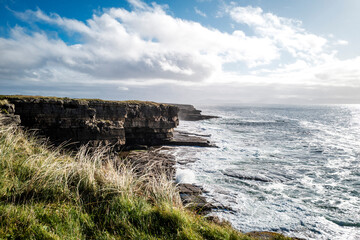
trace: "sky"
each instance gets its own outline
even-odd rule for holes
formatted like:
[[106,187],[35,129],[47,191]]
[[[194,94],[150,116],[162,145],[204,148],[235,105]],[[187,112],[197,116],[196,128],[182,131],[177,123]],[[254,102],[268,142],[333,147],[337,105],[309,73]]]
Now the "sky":
[[131,99],[164,102],[203,104],[341,104],[360,103],[360,0],[240,0],[236,1],[220,0],[159,0],[155,1],[127,0],[80,0],[76,1],[22,0],[0,0],[0,94],[13,94],[121,100]]

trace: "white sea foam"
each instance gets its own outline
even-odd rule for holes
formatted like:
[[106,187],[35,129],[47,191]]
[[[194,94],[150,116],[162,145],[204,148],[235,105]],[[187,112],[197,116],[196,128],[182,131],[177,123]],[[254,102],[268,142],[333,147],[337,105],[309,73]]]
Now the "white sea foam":
[[176,183],[188,183],[190,184],[195,183],[195,176],[194,172],[188,169],[177,169],[176,172]]

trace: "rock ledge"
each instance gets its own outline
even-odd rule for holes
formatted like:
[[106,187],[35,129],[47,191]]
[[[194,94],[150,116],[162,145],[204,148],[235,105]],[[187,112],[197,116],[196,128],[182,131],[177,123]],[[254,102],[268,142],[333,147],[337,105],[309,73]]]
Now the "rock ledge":
[[96,99],[75,99],[48,97],[17,96],[0,96],[0,100],[6,102],[13,111],[15,115],[19,115],[21,120],[21,125],[31,129],[37,129],[39,133],[48,137],[55,143],[70,142],[75,145],[88,144],[91,146],[106,145],[113,145],[115,150],[121,150],[124,146],[131,145],[161,145],[173,137],[173,129],[179,124],[178,115],[178,108],[170,105],[151,102],[133,101],[107,101]]
[[193,105],[183,104],[170,104],[179,108],[179,114],[178,112],[179,118],[180,120],[189,121],[194,121],[205,120],[215,118],[219,118],[218,116],[204,115],[201,114],[202,111],[201,110],[197,110]]

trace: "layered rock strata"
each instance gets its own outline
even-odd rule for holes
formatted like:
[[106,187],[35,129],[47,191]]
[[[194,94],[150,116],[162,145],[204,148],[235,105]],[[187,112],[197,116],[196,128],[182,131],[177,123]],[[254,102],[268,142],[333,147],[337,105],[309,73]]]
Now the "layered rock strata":
[[197,110],[193,105],[183,104],[171,104],[178,107],[179,109],[179,118],[180,120],[189,121],[196,121],[210,119],[214,118],[218,118],[217,116],[203,115],[200,113],[202,112],[201,110]]
[[216,145],[212,143],[207,139],[208,135],[201,135],[180,131],[174,131],[174,135],[172,139],[169,140],[166,144],[166,145],[173,146],[185,146],[204,147],[216,147]]
[[173,130],[178,124],[178,108],[174,106],[150,102],[132,101],[106,101],[94,99],[76,99],[21,96],[0,96],[3,102],[5,99],[9,105],[13,107],[13,112],[21,117],[21,125],[31,129],[37,129],[42,134],[48,137],[55,143],[69,142],[79,144],[88,144],[95,146],[109,144],[119,149],[126,145],[159,145],[170,140],[173,136]]

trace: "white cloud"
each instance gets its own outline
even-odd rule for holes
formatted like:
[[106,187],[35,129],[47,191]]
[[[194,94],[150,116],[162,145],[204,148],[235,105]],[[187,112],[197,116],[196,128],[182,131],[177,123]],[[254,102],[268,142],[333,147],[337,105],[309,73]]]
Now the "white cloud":
[[339,40],[334,44],[337,45],[347,45],[350,43],[348,41],[344,40]]
[[271,13],[264,13],[262,9],[258,7],[255,8],[250,6],[246,7],[228,6],[227,11],[233,20],[234,19],[237,23],[246,24],[252,28],[256,34],[262,36],[262,37],[271,39],[276,46],[290,53],[293,57],[306,59],[308,61],[319,61],[318,54],[323,53],[326,49],[328,41],[325,38],[309,33],[301,27],[301,21],[287,18],[279,17]]
[[133,7],[144,10],[144,9],[148,9],[148,8],[147,4],[146,4],[140,0],[128,0],[128,1]]
[[207,17],[207,15],[196,7],[194,7],[194,9],[195,13],[203,17]]

